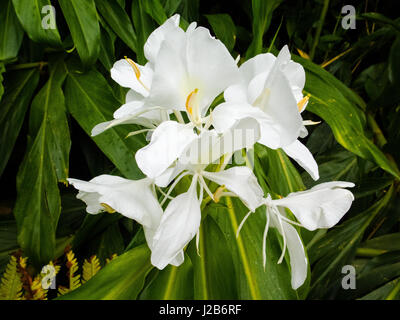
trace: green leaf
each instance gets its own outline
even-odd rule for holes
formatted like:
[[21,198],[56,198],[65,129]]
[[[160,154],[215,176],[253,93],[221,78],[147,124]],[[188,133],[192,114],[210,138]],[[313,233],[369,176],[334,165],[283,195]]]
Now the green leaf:
[[161,270],[153,269],[153,272],[157,273],[144,289],[139,298],[147,300],[176,300],[193,299],[193,267],[190,258],[185,254],[185,259],[182,265],[178,267],[168,265],[165,269]]
[[265,192],[273,192],[281,196],[285,196],[292,192],[304,190],[305,188],[300,175],[285,153],[281,149],[275,150],[270,149],[257,143],[254,150],[256,155],[255,164],[255,172],[260,182],[268,185],[264,189]]
[[286,259],[280,264],[276,264],[281,254],[281,249],[276,230],[273,229],[269,230],[266,248],[267,259],[264,271],[262,256],[262,238],[266,221],[265,216],[265,207],[260,208],[248,218],[242,229],[238,238],[236,238],[237,229],[248,210],[239,200],[233,198],[225,197],[224,200],[226,207],[221,207],[215,208],[210,214],[216,222],[224,234],[228,245],[227,250],[231,252],[236,276],[234,280],[237,287],[239,299],[297,299],[296,291],[291,288],[291,276]]
[[[160,25],[164,23],[166,19],[167,21],[167,16],[164,10],[164,8],[160,1],[161,0],[154,0],[150,1],[144,0],[139,0],[139,2],[143,5],[145,12],[149,15]],[[132,7],[132,11],[134,10]],[[178,2],[180,1],[175,1]]]
[[30,135],[32,143],[28,144],[28,150],[17,174],[17,188],[18,194],[14,212],[18,227],[18,242],[26,254],[36,266],[42,265],[54,258],[56,228],[61,208],[57,181],[65,182],[68,175],[68,163],[70,144],[69,131],[66,117],[63,93],[61,87],[66,75],[65,68],[62,58],[54,63],[50,63],[50,75],[47,82],[35,97],[32,103],[30,118]]
[[95,4],[93,0],[79,1],[81,0],[59,0],[59,3],[70,30],[73,41],[79,55],[84,65],[90,65],[95,63],[99,54],[100,44],[100,31]]
[[109,263],[87,282],[75,290],[65,295],[58,298],[64,300],[114,300],[135,299],[142,290],[147,273],[151,270],[152,266],[150,262],[150,251],[146,244],[132,249],[114,259]]
[[361,110],[365,108],[365,104],[358,96],[332,75],[318,66],[307,60],[295,56],[294,59],[302,64],[306,70],[306,85],[304,91],[310,95],[310,100],[306,109],[317,115],[327,122],[331,129],[336,139],[343,147],[364,159],[374,162],[384,170],[396,177],[400,178],[399,172],[397,170],[379,148],[363,134],[366,121],[365,116]]
[[262,52],[263,46],[263,37],[265,33],[268,29],[270,25],[273,11],[280,5],[283,0],[271,0],[267,1],[263,0],[252,0],[252,12],[253,16],[252,23],[253,39],[246,53],[246,57],[250,58]]
[[337,290],[340,290],[341,279],[343,275],[341,272],[342,266],[351,263],[357,247],[360,242],[365,231],[377,215],[389,203],[393,193],[393,187],[391,187],[387,193],[378,201],[372,206],[365,211],[350,219],[335,228],[329,232],[321,239],[313,244],[309,250],[310,261],[314,266],[312,272],[312,283],[309,298],[313,299],[318,298],[318,299],[327,298]]
[[132,4],[132,18],[137,34],[137,59],[140,64],[145,64],[146,62],[144,55],[143,47],[147,39],[150,34],[156,27],[150,16],[145,12],[146,3],[148,7],[150,2],[151,1],[134,0]]
[[[66,104],[72,115],[89,136],[93,127],[99,123],[112,119],[112,113],[122,104],[114,96],[112,91],[107,82],[99,72],[95,71],[90,71],[84,74],[79,73],[75,71],[73,65],[68,65],[69,73],[67,78],[65,90]],[[130,130],[126,128],[130,126],[125,125],[110,129],[93,138],[93,139],[98,146],[120,171],[126,177],[132,179],[138,179],[144,177],[137,165],[134,156],[137,150],[145,145],[145,138],[138,135],[133,137],[125,138]]]
[[128,15],[122,7],[118,3],[114,1],[102,0],[95,0],[96,6],[102,16],[111,28],[124,43],[131,49],[135,52],[137,52],[137,39],[131,22]]
[[214,32],[216,37],[223,42],[230,52],[232,51],[235,45],[236,37],[236,27],[229,14],[213,14],[211,15],[205,15],[212,28]]
[[[237,290],[233,279],[236,279],[235,270],[232,257],[230,251],[226,249],[228,245],[224,235],[216,223],[210,215],[207,215],[201,224],[199,232],[199,254],[197,251],[195,241],[192,241],[188,250],[194,267],[194,298],[203,300],[214,299],[238,299]],[[207,209],[212,211],[212,205]]]
[[115,41],[115,35],[111,35],[112,31],[111,30],[109,31],[106,29],[101,28],[100,50],[99,55],[99,59],[102,64],[106,70],[110,70],[116,60],[115,57],[115,49],[114,45]]
[[23,30],[19,22],[15,13],[13,5],[11,0],[5,0],[0,3],[0,22],[1,20],[0,29],[0,61],[5,60],[11,59],[17,56],[20,47],[22,42],[23,36]]
[[6,89],[4,94],[0,111],[0,139],[2,142],[0,145],[0,152],[2,156],[0,159],[0,176],[1,176],[10,156],[21,127],[33,93],[38,83],[39,77],[39,73],[37,69],[29,69],[31,70],[15,71],[8,76],[6,83]]
[[21,24],[31,40],[41,43],[45,43],[51,46],[57,47],[61,47],[61,41],[59,33],[57,28],[54,29],[50,28],[43,28],[42,23],[43,19],[46,19],[46,16],[50,17],[49,12],[43,13],[42,12],[44,6],[51,6],[50,0],[32,0],[28,1],[22,0],[12,0],[16,13]]

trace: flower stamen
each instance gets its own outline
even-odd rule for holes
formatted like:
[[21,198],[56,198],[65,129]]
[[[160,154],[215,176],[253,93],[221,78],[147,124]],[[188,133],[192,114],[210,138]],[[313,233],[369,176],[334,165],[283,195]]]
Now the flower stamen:
[[125,60],[131,65],[134,71],[136,77],[139,83],[148,91],[150,91],[148,87],[141,81],[140,76],[141,78],[141,74],[140,70],[134,61],[126,56],[124,56]]
[[308,101],[309,100],[309,96],[306,96],[302,98],[297,104],[297,105],[299,112],[303,111],[304,107]]

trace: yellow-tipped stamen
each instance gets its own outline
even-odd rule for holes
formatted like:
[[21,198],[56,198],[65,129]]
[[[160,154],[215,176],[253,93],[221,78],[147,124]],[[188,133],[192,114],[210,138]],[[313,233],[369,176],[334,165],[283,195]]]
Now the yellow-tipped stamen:
[[308,101],[309,100],[309,96],[306,96],[302,98],[297,104],[299,112],[300,112],[304,109],[303,108]]
[[111,213],[115,213],[116,211],[116,210],[112,208],[112,207],[105,203],[100,203],[103,208],[104,208],[106,212]]
[[134,71],[136,77],[139,83],[148,91],[149,91],[149,88],[141,81],[140,76],[141,78],[141,73],[139,68],[134,61],[126,56],[124,56],[125,60],[131,65]]
[[131,65],[135,73],[137,79],[139,80],[139,79],[141,75],[140,71],[138,67],[134,62],[134,61],[126,56],[124,56],[125,60]]
[[221,185],[221,186],[217,188],[218,189],[214,192],[213,196],[214,200],[214,202],[218,203],[220,199],[223,195],[225,189],[225,185]]
[[187,112],[192,116],[193,116],[193,107],[196,102],[195,99],[198,92],[199,91],[198,88],[195,88],[187,97],[186,102],[185,104]]

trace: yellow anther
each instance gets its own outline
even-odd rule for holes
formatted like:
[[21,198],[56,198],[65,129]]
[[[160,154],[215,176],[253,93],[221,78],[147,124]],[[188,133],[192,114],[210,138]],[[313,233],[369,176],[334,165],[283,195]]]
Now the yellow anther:
[[135,73],[137,79],[139,79],[141,75],[140,71],[138,67],[133,60],[129,58],[126,56],[124,56],[125,60],[131,65]]
[[198,88],[196,88],[188,95],[186,100],[186,104],[185,104],[187,112],[191,115],[193,115],[193,104],[195,103],[195,99],[198,92],[199,91]]
[[100,204],[105,210],[106,211],[109,213],[114,213],[117,211],[112,208],[112,207],[105,203],[100,203]]
[[298,107],[299,112],[300,112],[304,109],[303,108],[308,101],[309,100],[309,96],[306,96],[304,97],[299,101],[297,105]]
[[218,189],[214,192],[213,196],[214,202],[218,203],[223,194],[225,189],[225,185],[221,185],[221,186],[217,188]]

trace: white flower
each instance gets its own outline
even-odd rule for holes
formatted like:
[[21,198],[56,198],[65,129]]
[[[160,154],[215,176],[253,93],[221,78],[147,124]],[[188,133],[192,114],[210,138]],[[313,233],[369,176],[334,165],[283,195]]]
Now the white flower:
[[[191,184],[187,192],[180,194],[170,201],[163,215],[159,226],[154,236],[151,261],[157,268],[162,269],[182,255],[184,247],[198,232],[201,219],[200,207],[204,191],[209,195],[212,200],[218,201],[219,197],[230,194],[239,197],[252,212],[258,207],[263,198],[263,193],[252,171],[247,167],[235,167],[216,172],[206,172],[207,165],[218,159],[224,154],[252,146],[259,137],[259,130],[257,122],[253,119],[242,119],[222,135],[218,134],[213,130],[203,132],[191,142],[175,165],[158,180],[161,184],[166,185],[175,179],[164,199],[165,201],[179,181],[185,176],[189,175],[193,176]],[[205,179],[223,186],[215,195],[210,191],[206,183]],[[256,131],[246,139],[234,139],[235,132],[246,132],[246,130]],[[229,192],[219,192],[226,188]],[[199,193],[196,187],[199,186]]]
[[[149,177],[156,178],[164,172],[181,154],[186,147],[203,131],[207,131],[211,124],[211,116],[206,116],[209,106],[218,95],[231,84],[238,80],[238,69],[235,62],[224,45],[218,40],[212,37],[207,29],[199,27],[192,23],[185,32],[179,28],[166,35],[160,48],[155,62],[152,86],[147,103],[168,109],[172,108],[179,122],[173,121],[167,121],[160,124],[153,133],[149,144],[136,153],[136,160],[140,169]],[[190,123],[184,123],[181,111],[186,112]]]
[[144,46],[144,53],[149,62],[142,66],[127,57],[116,62],[111,69],[111,76],[119,85],[130,89],[126,96],[126,103],[114,112],[114,120],[101,123],[95,126],[92,130],[92,136],[97,135],[108,129],[120,124],[137,124],[149,128],[153,128],[161,122],[169,119],[167,110],[159,108],[146,103],[146,99],[149,95],[152,85],[153,72],[155,60],[162,44],[167,34],[174,33],[177,29],[181,30],[179,27],[180,16],[176,14],[165,21],[165,23],[153,31],[149,36]]
[[297,138],[307,136],[307,131],[303,124],[314,124],[309,121],[303,122],[300,113],[305,109],[309,97],[303,97],[302,91],[305,83],[305,71],[301,65],[292,61],[287,46],[284,46],[277,57],[269,53],[258,55],[247,61],[240,67],[241,81],[229,87],[224,94],[226,102],[216,107],[213,113],[213,126],[218,131],[222,131],[236,120],[245,117],[253,117],[258,120],[261,126],[261,137],[258,142],[272,149],[281,148],[311,175],[314,180],[319,179],[318,167],[311,153]]
[[[268,230],[270,226],[277,228],[283,238],[283,251],[278,263],[281,263],[285,255],[286,248],[288,249],[292,276],[291,282],[294,289],[299,288],[304,282],[307,276],[307,266],[308,264],[303,245],[297,231],[292,225],[300,226],[312,231],[316,229],[325,228],[330,228],[337,224],[344,215],[350,208],[354,197],[351,192],[342,188],[354,187],[353,183],[337,181],[332,182],[322,183],[306,191],[295,192],[282,199],[272,200],[270,195],[261,202],[266,206],[266,217],[267,221],[263,237],[263,261],[265,267],[266,259],[266,248],[265,244]],[[289,209],[300,223],[290,220],[285,212],[285,208]],[[251,213],[251,212],[245,216],[237,230],[238,235],[244,223]]]
[[118,212],[126,217],[133,219],[148,229],[154,229],[158,227],[162,213],[162,209],[153,191],[153,181],[147,178],[139,180],[131,180],[116,176],[104,174],[96,177],[87,182],[81,180],[70,178],[68,180],[79,192],[76,197],[85,202],[87,206],[86,211],[91,214],[97,214],[103,211],[114,212]]

